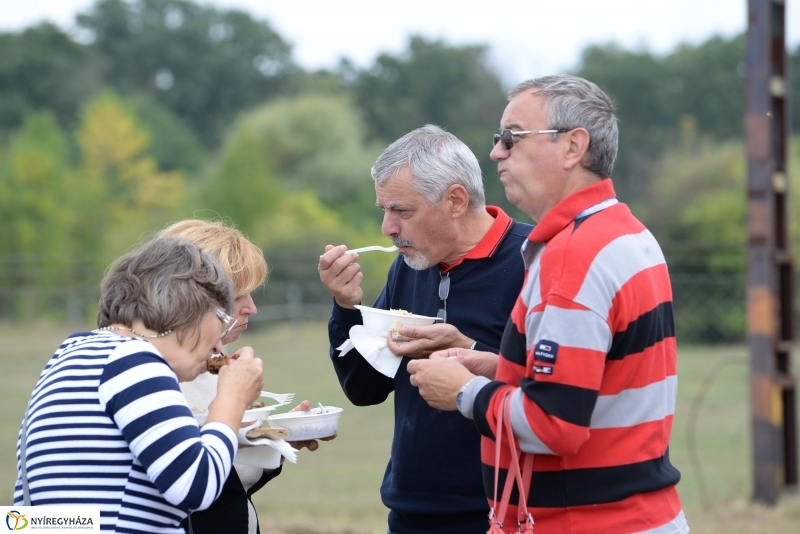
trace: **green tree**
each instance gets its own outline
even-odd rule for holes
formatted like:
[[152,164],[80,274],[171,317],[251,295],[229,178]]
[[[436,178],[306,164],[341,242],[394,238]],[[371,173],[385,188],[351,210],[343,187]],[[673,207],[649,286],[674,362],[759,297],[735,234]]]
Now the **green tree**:
[[184,208],[188,216],[200,216],[205,218],[228,217],[251,236],[256,222],[263,213],[273,211],[287,192],[276,176],[273,165],[262,151],[263,146],[257,133],[238,124],[233,127],[220,152],[217,163],[212,167],[197,189],[188,199]]
[[260,139],[262,151],[272,164],[279,177],[288,188],[295,191],[312,187],[324,204],[342,211],[353,207],[358,211],[365,206],[374,207],[374,189],[369,170],[381,149],[376,143],[365,147],[364,125],[357,111],[348,99],[342,96],[302,95],[295,98],[279,98],[254,111],[242,120],[241,127],[257,133]]
[[[639,214],[662,244],[673,279],[676,307],[676,323],[680,338],[690,341],[739,341],[744,336],[744,277],[747,231],[746,156],[742,140],[714,141],[709,137],[696,137],[690,123],[684,125],[684,143],[664,153],[655,168],[653,196],[648,203],[648,208]],[[788,215],[795,262],[800,258],[800,144],[800,139],[795,139],[790,148],[790,178]],[[705,294],[702,300],[692,292]]]
[[664,89],[657,95],[664,100],[663,109],[667,111],[668,126],[675,128],[680,118],[687,115],[693,117],[697,122],[699,132],[704,135],[709,134],[718,140],[741,138],[744,132],[744,112],[745,38],[743,34],[732,38],[713,37],[697,46],[681,45],[663,59],[667,77]]
[[218,10],[185,0],[99,0],[88,12],[78,16],[77,22],[96,38],[92,48],[102,57],[105,81],[124,95],[146,90],[189,126],[207,147],[216,146],[223,130],[232,123],[237,113],[286,90],[295,69],[291,61],[289,47],[267,22],[256,21],[246,12]]
[[[380,233],[380,212],[375,206],[375,192],[369,170],[380,149],[363,146],[363,125],[355,109],[345,97],[315,94],[275,100],[242,116],[230,131],[217,162],[184,207],[185,214],[207,218],[229,218],[264,249],[267,257],[279,257],[279,267],[270,275],[273,282],[305,282],[311,277],[316,278],[316,259],[327,244],[346,244],[351,247],[388,242]],[[375,257],[365,259],[365,272],[370,273],[366,284],[373,289],[382,283],[390,258]],[[285,268],[284,262],[293,257],[298,259]]]
[[506,200],[504,190],[497,177],[496,164],[490,160],[491,134],[497,130],[506,102],[505,93],[498,75],[488,62],[488,46],[482,45],[456,47],[416,36],[410,38],[407,51],[397,56],[386,54],[380,55],[369,69],[359,72],[353,83],[357,104],[365,117],[370,135],[379,138],[387,145],[410,131],[427,123],[434,123],[447,129],[471,148],[480,162],[486,186],[487,200],[519,216],[525,217]]
[[64,129],[74,127],[79,109],[97,90],[100,84],[100,70],[97,58],[90,50],[72,40],[68,35],[52,24],[44,23],[17,33],[0,33],[0,136],[7,135],[20,126],[27,112],[49,109]]
[[369,171],[380,149],[363,145],[364,128],[357,112],[347,99],[339,96],[303,95],[294,98],[279,98],[242,116],[231,132],[221,156],[219,170],[208,185],[205,197],[208,205],[231,216],[244,227],[249,227],[245,221],[259,213],[273,210],[284,193],[312,190],[325,207],[347,214],[353,222],[367,217],[374,222],[376,214],[374,188]]
[[[4,231],[0,237],[0,280],[4,286],[16,287],[23,291],[33,291],[38,286],[51,286],[59,281],[59,268],[64,269],[69,251],[69,228],[75,213],[63,202],[68,193],[67,184],[70,169],[68,141],[51,112],[40,112],[26,116],[21,127],[11,138],[7,145],[0,147],[0,211],[3,215]],[[24,304],[33,302],[28,298],[11,298],[3,299],[0,305],[0,314],[31,319],[36,310]]]
[[160,172],[154,158],[145,155],[150,139],[132,111],[125,106],[119,97],[112,93],[104,93],[93,100],[86,108],[76,137],[81,153],[81,161],[73,183],[71,200],[79,208],[80,218],[76,223],[73,234],[77,240],[76,248],[96,254],[109,253],[113,256],[126,249],[140,237],[141,233],[163,225],[183,202],[185,194],[185,178],[180,171]]
[[618,192],[630,202],[641,202],[647,195],[655,164],[661,153],[681,142],[681,124],[685,117],[693,117],[699,135],[709,135],[721,140],[741,137],[743,132],[743,36],[728,39],[715,37],[699,45],[682,45],[662,58],[645,50],[635,51],[626,50],[614,44],[589,46],[584,50],[576,74],[595,82],[611,96],[619,119],[620,147],[614,174]]
[[194,133],[177,117],[170,110],[160,103],[149,93],[140,92],[125,99],[125,103],[129,106],[148,133],[151,141],[147,150],[147,154],[153,157],[157,162],[159,169],[166,171],[175,170],[183,170],[190,174],[199,172],[207,160],[206,150],[199,141]]

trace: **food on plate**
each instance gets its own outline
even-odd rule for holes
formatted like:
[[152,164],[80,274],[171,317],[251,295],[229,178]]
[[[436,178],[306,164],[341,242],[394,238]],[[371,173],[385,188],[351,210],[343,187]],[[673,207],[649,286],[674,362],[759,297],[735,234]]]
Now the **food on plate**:
[[251,410],[256,409],[263,408],[265,407],[265,403],[257,401],[252,403],[252,404],[248,406],[247,410]]
[[235,359],[239,358],[237,354],[229,355],[219,354],[221,355],[213,356],[207,359],[207,371],[212,374],[218,374],[221,368],[227,364],[228,359]]
[[401,309],[389,309],[388,311],[391,313],[398,315],[408,316],[413,315],[411,312]]
[[280,439],[284,439],[288,437],[289,433],[288,429],[280,427],[258,427],[248,431],[245,435],[248,439],[255,439],[264,438],[276,440]]

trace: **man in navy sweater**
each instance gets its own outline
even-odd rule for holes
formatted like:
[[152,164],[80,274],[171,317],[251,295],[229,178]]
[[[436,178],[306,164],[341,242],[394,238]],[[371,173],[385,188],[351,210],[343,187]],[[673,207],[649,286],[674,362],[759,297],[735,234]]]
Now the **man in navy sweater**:
[[405,357],[393,379],[377,371],[354,349],[340,357],[338,347],[349,338],[349,328],[362,323],[360,312],[353,307],[362,302],[362,274],[355,254],[346,254],[346,247],[328,245],[319,266],[321,280],[335,296],[329,325],[330,356],[344,391],[354,405],[364,406],[382,403],[394,392],[395,428],[390,458],[381,488],[382,501],[390,510],[388,521],[390,534],[482,534],[486,531],[488,507],[482,481],[479,434],[473,424],[458,413],[432,409],[410,383],[406,366],[410,358],[426,358],[431,352],[452,347],[470,348],[481,358],[465,356],[460,360],[477,375],[484,368],[493,370],[497,362],[480,359],[499,352],[501,336],[523,281],[524,268],[519,249],[533,227],[514,221],[499,208],[485,205],[482,176],[476,158],[465,144],[435,125],[425,125],[394,142],[379,156],[372,169],[378,205],[384,212],[382,231],[399,249],[400,254],[389,270],[386,284],[373,306],[382,309],[401,309],[424,316],[446,316],[445,322],[423,327],[403,327],[399,333],[413,340],[399,344],[388,337],[387,344],[396,355]]

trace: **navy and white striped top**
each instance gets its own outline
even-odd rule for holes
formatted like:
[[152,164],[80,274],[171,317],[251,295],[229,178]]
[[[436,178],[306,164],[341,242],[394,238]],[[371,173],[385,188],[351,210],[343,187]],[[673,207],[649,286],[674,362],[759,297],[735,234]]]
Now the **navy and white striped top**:
[[[184,533],[178,523],[192,511],[205,509],[217,498],[230,471],[237,446],[236,433],[223,423],[208,423],[200,430],[180,390],[177,376],[150,342],[106,332],[75,333],[65,340],[43,370],[29,402],[26,462],[32,505],[96,505],[101,507],[101,530],[120,533]],[[18,464],[18,475],[15,487],[14,505],[22,505],[22,486]]]

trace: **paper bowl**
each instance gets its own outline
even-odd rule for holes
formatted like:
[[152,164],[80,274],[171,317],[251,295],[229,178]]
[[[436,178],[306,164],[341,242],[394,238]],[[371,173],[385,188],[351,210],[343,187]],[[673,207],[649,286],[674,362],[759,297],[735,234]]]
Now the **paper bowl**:
[[371,330],[387,335],[397,322],[401,323],[405,326],[424,326],[434,324],[439,318],[412,314],[408,316],[387,310],[357,305],[355,306],[361,313],[363,321],[363,325]]
[[289,412],[282,414],[271,415],[267,421],[269,426],[286,428],[289,434],[285,441],[300,441],[330,437],[336,435],[338,431],[338,422],[343,409],[338,407],[325,406],[324,411],[318,407],[306,412],[302,411]]

